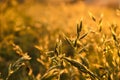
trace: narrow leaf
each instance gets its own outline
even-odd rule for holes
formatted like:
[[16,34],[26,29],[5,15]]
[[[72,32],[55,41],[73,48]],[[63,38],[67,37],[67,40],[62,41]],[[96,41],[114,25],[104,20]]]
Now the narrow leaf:
[[79,39],[82,39],[87,36],[88,33],[86,33],[82,35]]
[[84,73],[87,73],[94,78],[95,78],[99,79],[100,78],[96,75],[85,66],[82,64],[72,59],[70,59],[66,57],[64,59],[70,63],[72,65],[78,68],[78,70],[79,70]]

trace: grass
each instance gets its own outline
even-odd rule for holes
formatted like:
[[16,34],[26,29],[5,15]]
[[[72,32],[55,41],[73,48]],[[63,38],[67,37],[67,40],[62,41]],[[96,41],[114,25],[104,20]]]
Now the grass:
[[[0,19],[1,19],[1,23],[0,42],[1,40],[0,47],[0,64],[0,76],[0,80],[53,80],[72,80],[70,79],[77,80],[120,80],[120,42],[119,25],[120,27],[119,20],[119,9],[117,9],[117,16],[114,9],[103,8],[95,7],[89,5],[88,9],[84,3],[71,4],[73,5],[67,4],[68,5],[62,4],[59,6],[53,5],[39,4],[31,5],[34,3],[25,3],[20,5],[11,3],[11,5],[5,5],[8,3],[1,4],[3,5],[1,14]],[[81,10],[77,7],[81,4]],[[33,13],[36,9],[38,12]],[[102,10],[94,10],[97,8]],[[78,20],[77,25],[76,20]],[[100,13],[103,11],[103,14]],[[20,11],[23,10],[24,12]],[[52,14],[55,13],[56,15]]]

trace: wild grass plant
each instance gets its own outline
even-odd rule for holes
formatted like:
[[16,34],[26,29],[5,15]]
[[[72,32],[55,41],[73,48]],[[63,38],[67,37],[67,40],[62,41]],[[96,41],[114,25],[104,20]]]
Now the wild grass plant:
[[[19,11],[19,8],[16,4],[11,3],[11,5],[3,6],[2,13],[1,11],[2,17],[0,14],[0,18],[2,22],[0,23],[2,27],[0,27],[1,30],[0,35],[0,80],[119,80],[120,78],[120,42],[119,25],[113,23],[109,23],[107,26],[103,25],[105,20],[103,20],[104,18],[102,13],[99,19],[90,12],[89,13],[91,20],[87,20],[90,24],[92,20],[93,21],[95,28],[86,27],[86,24],[84,24],[84,20],[81,19],[80,23],[79,23],[75,26],[76,28],[76,33],[72,33],[69,35],[63,31],[59,28],[55,28],[54,30],[50,29],[49,24],[47,24],[41,21],[34,21],[30,16],[26,15]],[[70,30],[69,27],[64,27],[66,26],[62,25],[66,30]],[[117,15],[119,15],[119,8],[117,11]],[[13,14],[12,17],[8,17],[11,15],[9,13]],[[57,25],[53,24],[52,26],[56,27]],[[20,7],[20,8],[24,8],[25,7]],[[90,25],[88,26],[92,26],[94,25]],[[67,16],[68,17],[72,15]]]
[[[97,31],[89,30],[88,32],[81,34],[83,27],[84,27],[83,22],[81,19],[80,24],[77,24],[76,36],[73,38],[72,39],[68,37],[63,33],[61,34],[57,40],[54,50],[50,51],[46,51],[42,48],[36,45],[35,48],[36,48],[40,51],[40,55],[37,59],[36,57],[36,61],[38,61],[40,65],[39,68],[43,68],[41,69],[37,69],[41,71],[35,76],[34,74],[33,74],[30,62],[29,62],[32,57],[31,55],[31,57],[27,54],[22,51],[20,47],[14,44],[12,44],[13,46],[13,48],[19,56],[22,56],[19,59],[12,64],[9,65],[8,74],[6,80],[13,80],[17,78],[18,77],[14,78],[16,76],[12,76],[10,75],[16,74],[17,71],[24,66],[27,67],[24,69],[24,73],[27,75],[18,80],[22,80],[24,77],[24,80],[72,80],[70,79],[77,80],[88,80],[86,79],[93,80],[119,80],[120,76],[120,61],[119,63],[120,58],[120,54],[119,45],[120,45],[119,41],[119,37],[116,31],[117,30],[117,26],[113,24],[110,27],[111,35],[107,35],[102,32],[102,25],[100,25]],[[96,21],[96,19],[92,16],[90,17],[93,19],[91,20]],[[98,22],[98,24],[102,23],[102,20]],[[97,36],[100,38],[99,39],[95,37],[93,36]],[[20,71],[18,75],[22,74]],[[27,73],[26,70],[26,69],[28,69]],[[27,60],[27,64],[26,62]]]

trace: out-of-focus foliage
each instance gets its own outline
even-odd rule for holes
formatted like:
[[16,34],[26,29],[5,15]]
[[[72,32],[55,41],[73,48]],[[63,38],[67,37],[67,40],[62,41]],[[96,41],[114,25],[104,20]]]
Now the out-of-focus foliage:
[[[78,80],[84,80],[88,79],[95,80],[119,80],[120,76],[120,38],[119,29],[120,24],[119,22],[120,12],[119,8],[114,11],[114,8],[110,9],[106,8],[102,10],[97,11],[97,9],[88,4],[89,8],[85,7],[87,3],[85,4],[79,0],[67,0],[63,1],[63,0],[57,2],[54,0],[0,0],[0,58],[0,80],[30,80],[57,80],[55,79],[64,80],[71,80],[69,79]],[[76,31],[76,26],[72,25],[78,20],[76,19],[81,19],[81,20],[77,27]],[[102,13],[100,17],[98,13],[102,11],[105,13],[104,18]],[[93,9],[94,15],[88,10]],[[85,21],[80,18],[85,17]],[[89,17],[88,15],[89,12]]]

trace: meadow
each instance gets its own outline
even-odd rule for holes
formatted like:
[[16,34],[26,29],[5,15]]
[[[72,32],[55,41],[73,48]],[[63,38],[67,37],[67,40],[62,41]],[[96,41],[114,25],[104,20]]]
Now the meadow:
[[30,1],[24,0],[1,0],[0,3],[0,80],[119,80],[120,78],[120,6],[100,5],[84,2],[86,1],[73,0],[73,2],[68,2],[71,0],[62,0],[57,2],[54,0],[28,0]]

